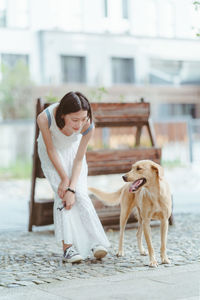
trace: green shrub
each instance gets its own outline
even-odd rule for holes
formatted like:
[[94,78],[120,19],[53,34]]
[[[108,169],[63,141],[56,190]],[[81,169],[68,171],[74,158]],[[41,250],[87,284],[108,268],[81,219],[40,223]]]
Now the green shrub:
[[161,165],[166,168],[170,168],[170,169],[178,167],[184,167],[184,164],[179,160],[181,159],[176,158],[178,159],[170,160],[163,160],[161,161]]
[[19,159],[14,162],[15,163],[10,164],[10,166],[6,167],[0,167],[0,179],[9,179],[13,178],[18,179],[24,179],[29,178],[31,177],[32,165],[32,161],[30,160],[25,160]]

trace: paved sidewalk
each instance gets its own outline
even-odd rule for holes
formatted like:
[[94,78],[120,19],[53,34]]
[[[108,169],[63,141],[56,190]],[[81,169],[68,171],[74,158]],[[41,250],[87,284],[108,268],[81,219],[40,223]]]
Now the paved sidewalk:
[[111,277],[83,279],[75,279],[72,281],[62,281],[53,283],[14,289],[4,290],[0,292],[0,300],[25,300],[29,299],[33,300],[37,300],[41,299],[46,300],[103,300],[133,300],[170,300],[178,299],[183,300],[200,300],[200,263],[196,263],[194,264],[164,269],[149,269],[139,272],[137,271],[124,274],[109,276]]
[[[117,274],[139,273],[144,271],[148,273],[150,269],[148,265],[149,261],[148,256],[140,256],[137,247],[136,232],[136,228],[126,229],[124,245],[125,251],[125,256],[120,258],[116,257],[118,247],[119,231],[108,230],[107,234],[111,244],[108,255],[101,262],[94,259],[89,259],[79,264],[67,264],[62,262],[62,250],[56,245],[54,235],[52,230],[35,231],[30,233],[26,231],[16,231],[0,232],[0,239],[1,243],[0,252],[0,266],[1,272],[0,287],[0,291],[9,288],[13,288],[23,286],[34,286],[41,285],[45,283],[57,283],[60,281],[79,279],[103,278],[107,276],[113,276]],[[168,242],[168,254],[171,261],[171,265],[159,265],[154,273],[170,269],[173,273],[173,269],[179,266],[186,266],[190,264],[200,263],[200,241],[199,237],[200,221],[200,214],[175,214],[175,225],[169,227]],[[160,228],[157,226],[152,228],[152,237],[157,259],[160,263],[159,253],[160,245]]]
[[[62,263],[62,250],[56,245],[52,226],[35,228],[32,233],[27,232],[28,216],[28,202],[30,191],[30,182],[26,180],[22,181],[0,181],[0,299],[50,299],[103,299],[142,299],[148,300],[155,299],[177,299],[200,300],[199,290],[200,286],[200,191],[199,181],[200,177],[199,167],[191,167],[169,171],[165,174],[170,182],[174,198],[175,225],[169,227],[168,242],[168,254],[171,261],[170,265],[160,265],[155,270],[148,267],[148,257],[141,257],[137,249],[136,228],[127,229],[125,233],[125,257],[117,259],[116,254],[118,246],[119,232],[111,230],[106,232],[111,243],[108,256],[101,261],[89,259],[77,265]],[[108,179],[103,176],[93,182],[89,177],[89,184],[104,189],[106,185],[115,190],[123,183],[118,176],[113,176]],[[153,242],[156,254],[159,262],[160,236],[159,227],[152,227]],[[48,198],[47,192],[52,193],[44,184],[39,182],[37,193]]]

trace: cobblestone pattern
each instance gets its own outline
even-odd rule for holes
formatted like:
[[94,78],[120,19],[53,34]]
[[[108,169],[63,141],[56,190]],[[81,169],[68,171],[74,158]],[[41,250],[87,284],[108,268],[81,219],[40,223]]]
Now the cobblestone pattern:
[[[57,281],[78,278],[101,277],[116,274],[120,272],[124,273],[132,271],[133,272],[148,270],[148,257],[140,256],[137,248],[136,235],[136,228],[126,230],[124,243],[125,253],[124,257],[116,258],[118,246],[119,231],[108,230],[107,234],[111,244],[108,256],[101,261],[93,260],[86,260],[79,264],[62,263],[62,251],[58,247],[55,242],[53,231],[36,231],[31,233],[18,231],[14,232],[0,232],[0,239],[1,243],[0,252],[0,289],[10,288],[20,286],[26,286],[45,283],[51,283]],[[168,255],[171,261],[171,265],[163,265],[159,264],[158,268],[173,267],[173,266],[189,264],[196,262],[200,262],[200,214],[182,214],[175,216],[175,224],[169,227],[168,242]],[[152,233],[153,243],[158,261],[160,262],[159,256],[160,242],[160,231],[159,226],[152,228]],[[147,244],[144,242],[145,248]]]

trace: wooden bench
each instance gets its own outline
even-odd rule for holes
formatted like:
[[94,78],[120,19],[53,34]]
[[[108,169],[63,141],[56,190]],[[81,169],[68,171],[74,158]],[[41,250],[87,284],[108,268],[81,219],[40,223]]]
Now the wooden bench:
[[[93,116],[94,116],[96,128],[131,127],[136,127],[135,147],[130,149],[107,149],[87,151],[86,155],[88,166],[88,175],[93,175],[122,174],[128,172],[131,168],[132,164],[137,161],[143,159],[150,159],[160,164],[161,158],[161,149],[156,147],[155,135],[152,124],[150,120],[150,103],[139,102],[141,103],[92,103]],[[101,221],[104,226],[113,227],[119,227],[120,206],[109,207],[104,205],[94,197],[90,195],[93,200],[94,205]],[[140,147],[142,131],[143,127],[146,127],[150,142],[151,147],[145,148]],[[127,223],[132,223],[136,221],[135,216],[131,214]]]
[[[87,151],[86,156],[88,164],[88,175],[119,174],[124,173],[130,170],[132,164],[137,161],[143,159],[150,159],[160,164],[161,156],[161,149],[156,147],[154,132],[149,118],[150,116],[150,103],[139,102],[141,103],[91,103],[96,128],[115,127],[136,127],[136,132],[135,147],[130,149],[111,149],[93,150]],[[37,150],[37,139],[39,132],[39,128],[35,119],[35,135],[34,142],[33,165],[32,173],[31,196],[30,203],[29,226],[29,231],[32,231],[32,225],[39,226],[53,224],[53,199],[46,200],[42,199],[35,199],[36,178],[45,178],[41,169],[40,162]],[[95,198],[93,202],[101,221],[103,225],[112,225],[119,224],[120,207],[106,207]],[[145,125],[150,139],[151,147],[145,148],[139,147],[141,138],[142,129]],[[46,103],[42,103],[41,99],[38,98],[36,108],[36,117],[50,104]],[[133,221],[135,217],[131,216],[129,222]]]

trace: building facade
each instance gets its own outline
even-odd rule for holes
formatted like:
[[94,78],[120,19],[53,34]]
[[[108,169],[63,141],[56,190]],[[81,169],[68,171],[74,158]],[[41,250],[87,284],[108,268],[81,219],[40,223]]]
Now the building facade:
[[12,67],[19,61],[23,61],[28,67],[33,81],[38,85],[58,85],[70,83],[77,83],[94,86],[114,87],[120,85],[127,87],[134,86],[157,85],[167,85],[176,86],[200,84],[200,41],[196,34],[198,30],[200,15],[200,10],[195,8],[193,1],[189,0],[63,0],[1,0],[0,5],[0,63]]

